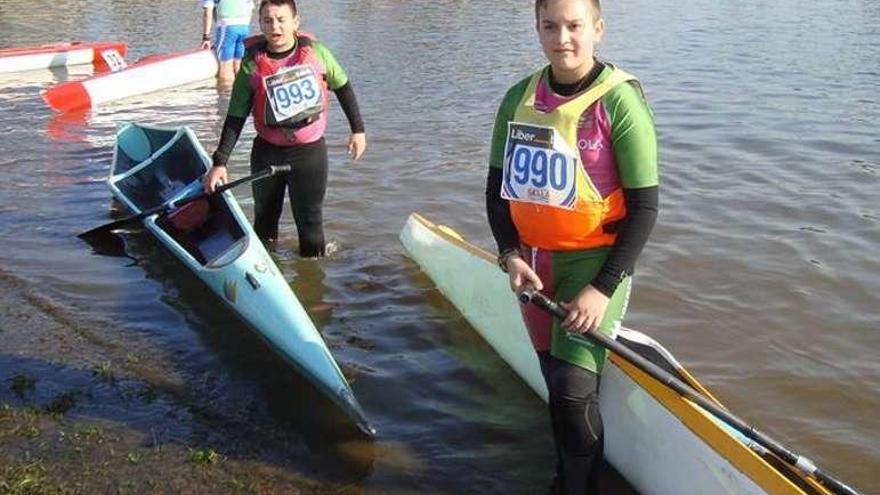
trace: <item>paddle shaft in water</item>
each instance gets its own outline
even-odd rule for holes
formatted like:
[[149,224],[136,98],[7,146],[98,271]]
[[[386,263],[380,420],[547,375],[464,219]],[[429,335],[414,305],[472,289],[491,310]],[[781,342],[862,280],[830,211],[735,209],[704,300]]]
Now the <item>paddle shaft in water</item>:
[[[809,459],[795,454],[773,439],[752,427],[736,416],[707,399],[694,389],[668,372],[617,341],[602,334],[588,331],[584,336],[599,345],[618,355],[649,375],[727,423],[735,429],[765,448],[781,459],[819,480],[836,494],[843,495],[861,495],[857,491],[823,471]],[[568,311],[557,303],[540,293],[530,290],[525,290],[519,296],[520,301],[524,303],[530,302],[561,320],[566,318]]]
[[[139,221],[152,215],[169,212],[184,205],[225,191],[243,184],[284,172],[289,172],[292,167],[288,165],[282,166],[271,166],[259,172],[236,180],[218,187],[211,193],[204,191],[198,194],[174,202],[163,204],[109,223],[100,226],[79,234],[78,237],[94,245],[107,240],[108,236],[116,237],[111,232],[133,222]],[[107,242],[114,243],[113,239]]]

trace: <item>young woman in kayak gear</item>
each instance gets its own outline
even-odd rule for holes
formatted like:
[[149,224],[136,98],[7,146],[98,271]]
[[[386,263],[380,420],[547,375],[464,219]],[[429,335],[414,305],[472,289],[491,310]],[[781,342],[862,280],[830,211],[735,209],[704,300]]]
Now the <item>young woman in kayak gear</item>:
[[572,335],[587,332],[616,333],[627,307],[634,264],[654,225],[658,209],[658,164],[657,145],[652,114],[635,77],[593,55],[606,29],[598,0],[536,0],[535,7],[537,36],[549,64],[515,84],[505,95],[498,111],[492,139],[486,193],[487,216],[499,250],[499,264],[509,275],[511,288],[518,293],[529,286],[565,303],[569,315],[561,324],[533,305],[523,306],[522,312],[549,391],[549,409],[558,462],[551,492],[581,495],[595,491],[595,471],[602,454],[602,422],[599,410],[599,376],[607,354],[602,348]]
[[247,50],[234,82],[228,111],[217,148],[213,155],[213,165],[204,180],[206,190],[213,191],[219,184],[227,181],[227,161],[239,137],[248,115],[252,113],[257,136],[254,140],[250,160],[251,172],[256,173],[271,165],[292,165],[290,173],[271,177],[253,184],[255,211],[254,229],[263,242],[274,242],[278,236],[278,224],[283,207],[285,191],[289,193],[292,211],[298,234],[300,255],[306,257],[324,256],[325,252],[322,210],[328,175],[327,150],[324,138],[331,91],[336,95],[348,120],[351,132],[348,142],[348,151],[354,160],[359,159],[366,147],[364,127],[352,86],[344,70],[327,47],[313,37],[299,32],[300,20],[294,0],[263,0],[259,6],[260,24],[264,39]]

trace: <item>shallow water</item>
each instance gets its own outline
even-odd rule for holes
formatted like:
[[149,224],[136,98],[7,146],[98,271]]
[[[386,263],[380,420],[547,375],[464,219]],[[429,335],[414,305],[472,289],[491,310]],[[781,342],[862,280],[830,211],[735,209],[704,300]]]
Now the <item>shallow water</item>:
[[[599,53],[639,76],[654,108],[661,142],[662,207],[658,226],[640,261],[627,324],[655,336],[738,414],[869,494],[880,490],[880,365],[875,355],[880,342],[877,187],[880,183],[880,101],[880,5],[871,0],[845,0],[836,3],[631,0],[605,3],[608,32]],[[395,237],[411,210],[451,226],[482,246],[493,247],[482,207],[485,165],[495,109],[505,89],[541,63],[529,5],[498,1],[334,1],[300,1],[305,27],[333,49],[353,80],[368,129],[368,150],[362,162],[351,164],[344,153],[347,124],[336,106],[328,135],[332,171],[325,212],[327,233],[342,249],[323,261],[297,259],[292,221],[286,212],[276,259],[318,325],[380,435],[381,460],[354,485],[384,491],[531,493],[544,486],[553,463],[543,405],[497,358],[403,253]],[[109,169],[115,130],[122,122],[191,127],[211,151],[229,100],[211,81],[118,102],[83,114],[55,115],[43,104],[38,91],[56,82],[90,75],[88,67],[0,75],[0,267],[75,311],[117,323],[121,339],[135,342],[133,351],[163,354],[165,378],[198,384],[199,404],[209,405],[236,427],[248,421],[256,432],[288,427],[294,433],[287,464],[307,472],[315,470],[303,423],[285,421],[278,388],[265,382],[281,369],[265,359],[265,350],[225,313],[215,311],[213,297],[144,234],[129,235],[132,260],[94,256],[74,235],[110,219],[110,195],[103,182]],[[199,42],[199,13],[195,2],[43,1],[3,0],[0,10],[0,47],[80,39],[121,39],[130,43],[129,61],[153,53],[191,48]],[[17,358],[0,348],[0,379],[24,369],[57,387],[74,386],[79,375],[51,368],[48,357]],[[80,400],[73,413],[98,415],[136,427],[168,412],[161,405],[136,414]],[[161,422],[169,438],[187,437],[199,424],[198,414]],[[253,129],[249,125],[231,161],[232,175],[245,176]],[[235,192],[247,212],[252,211],[249,190]],[[13,400],[4,388],[0,400]]]

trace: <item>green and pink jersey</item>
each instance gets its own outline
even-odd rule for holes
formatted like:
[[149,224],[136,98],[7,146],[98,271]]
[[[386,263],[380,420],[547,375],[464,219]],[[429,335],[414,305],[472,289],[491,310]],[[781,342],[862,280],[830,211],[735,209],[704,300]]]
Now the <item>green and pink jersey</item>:
[[[635,79],[627,78],[631,82],[615,84],[577,116],[575,136],[568,145],[579,159],[581,169],[585,173],[590,186],[603,200],[619,188],[640,188],[658,185],[658,165],[656,138],[652,114]],[[535,113],[551,115],[567,104],[607,81],[616,72],[623,72],[607,65],[590,87],[583,92],[569,97],[558,95],[551,90],[547,82],[547,68],[520,81],[507,92],[498,111],[492,138],[489,164],[493,167],[504,168],[512,147],[509,125],[517,122],[516,116],[532,97]],[[570,129],[556,129],[561,135],[570,134]],[[534,171],[536,163],[530,163]]]
[[[598,273],[616,239],[613,226],[627,215],[622,189],[639,189],[658,185],[657,145],[652,114],[635,78],[608,64],[586,90],[570,96],[557,95],[547,83],[548,69],[543,69],[517,83],[505,95],[496,118],[490,154],[490,166],[503,169],[501,197],[508,200],[512,218],[522,244],[522,254],[543,281],[546,295],[564,301],[571,301]],[[534,346],[539,352],[548,350],[556,357],[594,371],[600,370],[606,356],[604,350],[571,338],[549,315],[531,306],[524,306],[523,313]],[[599,329],[608,336],[615,333],[625,312],[630,292],[630,282],[629,278],[618,284]]]
[[228,113],[232,117],[246,118],[253,108],[254,125],[260,137],[272,144],[283,147],[314,142],[322,137],[326,129],[329,104],[329,92],[343,87],[348,81],[348,77],[329,49],[305,34],[297,37],[297,47],[286,57],[274,58],[265,49],[265,44],[261,43],[248,50],[242,61],[241,69],[234,82]]

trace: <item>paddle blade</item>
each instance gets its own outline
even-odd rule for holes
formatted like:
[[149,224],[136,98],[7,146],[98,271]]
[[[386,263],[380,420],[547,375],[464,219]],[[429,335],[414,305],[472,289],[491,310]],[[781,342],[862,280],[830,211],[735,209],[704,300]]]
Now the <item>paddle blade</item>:
[[121,236],[117,234],[111,229],[106,228],[112,224],[107,224],[79,234],[77,236],[91,246],[95,254],[110,256],[127,256],[125,249],[125,243]]

